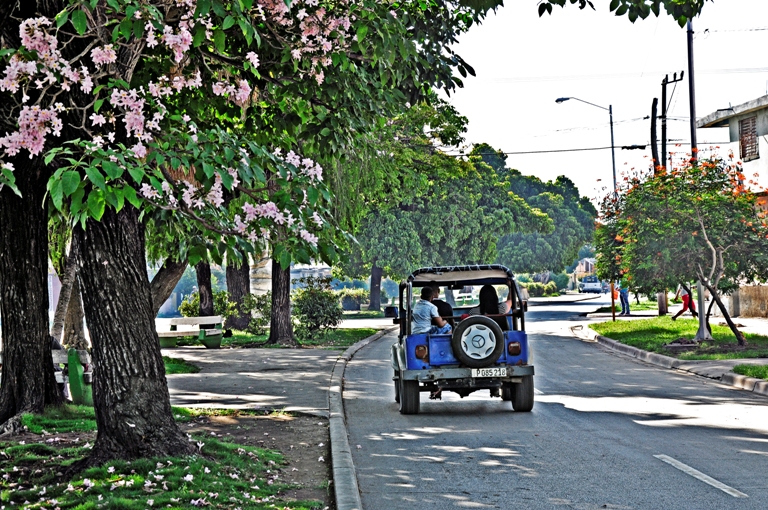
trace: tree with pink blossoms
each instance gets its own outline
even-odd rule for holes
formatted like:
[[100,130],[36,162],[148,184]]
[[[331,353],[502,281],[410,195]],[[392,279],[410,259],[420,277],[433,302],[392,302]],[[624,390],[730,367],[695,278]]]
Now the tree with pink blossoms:
[[[113,459],[190,453],[189,443],[173,421],[154,322],[151,293],[146,274],[143,220],[156,216],[197,226],[202,244],[232,246],[236,239],[269,244],[283,275],[292,260],[329,259],[336,255],[327,206],[331,200],[320,165],[354,142],[355,134],[430,85],[454,87],[453,69],[465,75],[472,70],[446,46],[483,14],[448,2],[385,4],[366,0],[295,0],[289,8],[283,1],[157,0],[39,0],[0,5],[0,33],[4,63],[0,80],[0,218],[3,222],[0,280],[4,365],[0,394],[0,420],[13,429],[20,414],[57,403],[47,333],[45,210],[47,200],[67,217],[80,248],[80,279],[97,372],[93,389],[99,435],[87,465]],[[203,257],[201,250],[188,246],[183,249],[192,264]],[[280,333],[278,340],[292,340],[290,330]]]

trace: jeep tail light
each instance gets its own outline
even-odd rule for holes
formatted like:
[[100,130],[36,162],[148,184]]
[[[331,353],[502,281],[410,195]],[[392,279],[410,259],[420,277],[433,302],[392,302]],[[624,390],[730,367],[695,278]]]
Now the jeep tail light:
[[415,349],[415,354],[416,358],[423,360],[426,360],[428,356],[428,349],[426,345],[418,345]]
[[521,346],[520,342],[510,342],[507,347],[508,354],[511,356],[517,356],[521,354]]

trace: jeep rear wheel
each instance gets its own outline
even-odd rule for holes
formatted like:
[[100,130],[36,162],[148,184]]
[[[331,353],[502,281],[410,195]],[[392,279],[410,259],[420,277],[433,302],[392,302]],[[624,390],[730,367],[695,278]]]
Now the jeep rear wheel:
[[484,316],[472,316],[460,322],[454,332],[451,340],[454,356],[463,364],[471,368],[481,368],[495,363],[502,354],[504,347],[504,340],[503,333],[499,325],[493,320]]
[[395,371],[394,380],[395,398],[395,402],[399,403],[400,401],[400,385],[399,374]]
[[517,412],[530,412],[534,405],[534,391],[533,376],[522,376],[522,382],[513,384],[512,393],[512,407]]
[[400,389],[399,412],[402,414],[418,414],[420,403],[420,394],[418,381],[412,380],[404,380],[400,379]]
[[501,391],[501,397],[502,401],[510,401],[512,400],[513,390],[510,384],[506,383],[502,386]]

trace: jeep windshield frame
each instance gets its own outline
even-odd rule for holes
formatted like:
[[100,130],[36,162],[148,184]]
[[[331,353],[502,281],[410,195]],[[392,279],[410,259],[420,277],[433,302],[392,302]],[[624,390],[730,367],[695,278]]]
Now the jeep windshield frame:
[[400,326],[400,339],[411,333],[413,289],[428,286],[438,286],[458,290],[470,285],[506,285],[512,295],[512,305],[508,314],[498,314],[512,317],[512,329],[525,331],[524,304],[521,292],[513,272],[505,266],[498,264],[437,266],[420,268],[411,273],[399,286],[399,319],[395,319]]

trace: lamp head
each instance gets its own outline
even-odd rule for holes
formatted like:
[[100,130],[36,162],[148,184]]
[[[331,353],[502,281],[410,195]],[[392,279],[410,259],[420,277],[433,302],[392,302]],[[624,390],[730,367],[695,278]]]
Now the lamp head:
[[556,103],[560,104],[561,103],[566,101],[570,99],[570,97],[561,97],[557,99],[556,98]]

